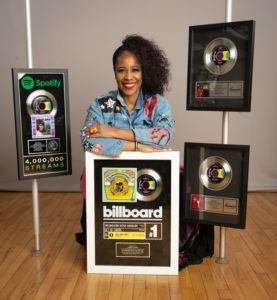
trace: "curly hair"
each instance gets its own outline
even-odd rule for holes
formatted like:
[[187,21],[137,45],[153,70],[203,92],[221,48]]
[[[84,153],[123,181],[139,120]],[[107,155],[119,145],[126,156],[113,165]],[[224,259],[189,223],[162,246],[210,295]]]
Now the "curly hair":
[[127,35],[123,40],[121,46],[114,52],[113,57],[113,66],[114,70],[115,70],[118,57],[125,51],[128,51],[132,53],[136,56],[140,63],[142,68],[142,79],[143,77],[142,89],[144,94],[151,96],[155,94],[159,94],[163,95],[164,91],[168,89],[169,77],[170,74],[169,69],[169,62],[163,50],[162,50],[152,41],[146,39],[138,35]]

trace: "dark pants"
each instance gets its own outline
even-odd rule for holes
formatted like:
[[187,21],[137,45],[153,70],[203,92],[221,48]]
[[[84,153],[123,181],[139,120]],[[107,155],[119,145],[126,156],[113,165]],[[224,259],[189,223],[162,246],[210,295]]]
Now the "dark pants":
[[84,198],[83,202],[83,206],[82,213],[80,221],[82,229],[82,232],[80,233],[76,233],[76,239],[78,243],[82,244],[86,249],[86,243],[87,239],[86,234],[87,230],[86,229],[86,202]]

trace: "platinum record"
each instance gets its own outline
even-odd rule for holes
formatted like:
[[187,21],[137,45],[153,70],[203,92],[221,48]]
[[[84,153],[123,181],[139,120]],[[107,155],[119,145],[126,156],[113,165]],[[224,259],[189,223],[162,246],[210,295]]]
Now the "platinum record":
[[238,54],[236,46],[230,39],[225,38],[217,38],[211,41],[206,48],[204,52],[204,64],[207,70],[211,73],[215,75],[222,75],[228,73],[235,66],[237,59]]
[[162,180],[159,174],[155,171],[151,169],[142,169],[138,171],[137,176],[138,176],[137,183],[137,199],[141,201],[148,202],[154,201],[161,193],[162,191]]
[[216,156],[212,156],[205,159],[201,164],[199,168],[199,177],[201,182],[206,188],[210,190],[217,191],[225,189],[230,183],[232,179],[232,169],[230,165],[224,158]]
[[46,114],[51,115],[56,115],[57,111],[57,102],[55,98],[50,92],[43,90],[36,90],[29,95],[26,101],[27,109],[28,112],[30,116],[35,114],[36,115],[42,115]]

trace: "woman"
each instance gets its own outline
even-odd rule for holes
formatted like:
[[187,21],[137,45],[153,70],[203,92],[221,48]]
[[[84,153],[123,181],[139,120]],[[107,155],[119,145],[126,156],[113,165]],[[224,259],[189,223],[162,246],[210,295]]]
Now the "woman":
[[[163,52],[154,43],[136,35],[126,36],[119,48],[115,52],[113,56],[113,66],[118,90],[110,92],[94,100],[89,109],[84,128],[81,131],[82,142],[85,150],[98,154],[117,156],[123,151],[140,151],[145,152],[168,151],[167,147],[169,142],[174,135],[174,120],[171,115],[171,109],[166,99],[162,96],[168,85],[169,75],[169,63]],[[203,257],[213,255],[213,226],[186,223],[183,220],[181,211],[180,234],[179,265],[180,269],[190,264],[201,263]],[[86,215],[84,203],[81,221],[83,233],[76,234],[77,241],[86,247]],[[85,173],[83,172],[81,186],[85,199]],[[180,194],[182,199],[183,185],[181,169],[180,184]]]
[[[121,45],[115,52],[113,56],[113,67],[118,90],[110,92],[95,99],[92,103],[88,110],[88,114],[83,128],[81,131],[81,138],[85,150],[98,154],[112,156],[118,156],[123,151],[139,151],[143,152],[168,151],[167,146],[174,134],[174,120],[171,115],[171,109],[166,99],[162,96],[168,85],[169,77],[169,63],[163,52],[156,44],[137,35],[130,35],[123,40]],[[86,227],[85,204],[81,221],[83,232],[82,234],[76,233],[76,240],[86,246]],[[83,172],[81,187],[85,199],[85,181]]]
[[40,119],[37,123],[37,127],[36,136],[44,136],[45,130],[45,126],[43,121],[41,120]]
[[81,130],[82,140],[85,150],[100,154],[114,156],[118,156],[121,151],[132,151],[136,150],[144,152],[164,151],[174,134],[174,121],[171,115],[171,109],[166,99],[161,96],[168,84],[169,68],[169,63],[161,50],[153,43],[139,36],[133,35],[126,38],[123,43],[115,52],[113,58],[113,64],[116,82],[118,87],[118,91],[112,91],[96,99],[89,108],[84,128]]

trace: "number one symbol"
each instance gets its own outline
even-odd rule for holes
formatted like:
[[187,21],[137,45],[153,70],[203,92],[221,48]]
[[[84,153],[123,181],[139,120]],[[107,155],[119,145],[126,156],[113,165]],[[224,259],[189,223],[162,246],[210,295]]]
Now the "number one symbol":
[[151,231],[149,235],[149,237],[151,237],[156,238],[157,236],[157,224],[153,225],[151,228],[150,226],[150,231]]

